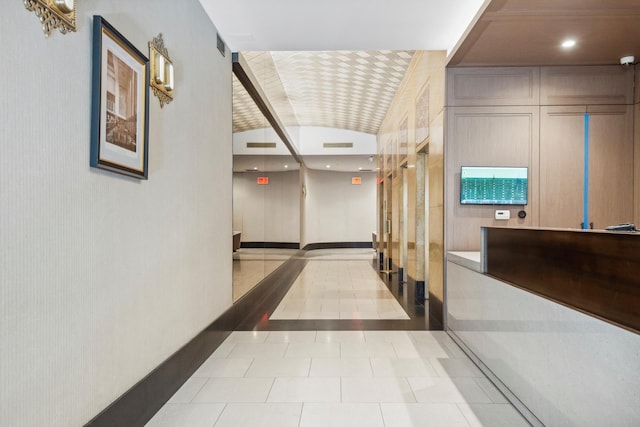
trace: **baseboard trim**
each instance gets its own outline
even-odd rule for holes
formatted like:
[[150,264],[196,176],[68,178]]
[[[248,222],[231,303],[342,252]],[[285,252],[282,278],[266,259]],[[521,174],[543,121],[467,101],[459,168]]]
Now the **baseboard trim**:
[[283,249],[300,249],[300,242],[241,242],[240,248],[262,248]]
[[325,249],[329,249],[360,248],[373,248],[373,243],[370,241],[366,242],[334,242],[318,243],[314,243],[308,244],[304,246],[303,250],[307,251],[310,250]]

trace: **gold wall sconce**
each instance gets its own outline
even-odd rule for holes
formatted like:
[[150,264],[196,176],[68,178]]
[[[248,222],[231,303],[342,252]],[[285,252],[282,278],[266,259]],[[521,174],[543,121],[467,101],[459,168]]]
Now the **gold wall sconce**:
[[166,104],[170,103],[173,99],[174,93],[174,71],[173,64],[170,59],[161,34],[160,34],[149,43],[149,50],[151,73],[150,84],[155,96],[159,99],[161,108]]
[[42,29],[47,38],[53,30],[58,29],[63,34],[72,31],[76,32],[76,15],[75,0],[23,0],[24,4],[27,10],[34,12],[42,24]]

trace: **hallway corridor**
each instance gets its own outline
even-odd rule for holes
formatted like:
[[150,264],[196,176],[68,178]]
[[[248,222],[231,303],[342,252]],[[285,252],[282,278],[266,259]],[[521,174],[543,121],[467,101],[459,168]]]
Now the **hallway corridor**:
[[[151,427],[250,426],[368,426],[524,426],[529,425],[445,332],[424,330],[424,311],[410,305],[397,285],[387,287],[373,267],[374,256],[371,249],[310,251],[300,256],[307,264],[290,285],[287,304],[271,311],[271,318],[250,330],[236,330],[228,336],[147,425]],[[315,312],[322,317],[322,306],[331,307],[324,313],[334,313],[325,320],[310,319]],[[392,306],[394,319],[379,315]],[[303,313],[304,320],[290,319]],[[305,305],[314,307],[312,311],[304,311]],[[283,313],[296,313],[283,319]],[[285,310],[288,304],[296,310]],[[305,326],[316,326],[307,331]],[[407,330],[397,330],[404,325]]]

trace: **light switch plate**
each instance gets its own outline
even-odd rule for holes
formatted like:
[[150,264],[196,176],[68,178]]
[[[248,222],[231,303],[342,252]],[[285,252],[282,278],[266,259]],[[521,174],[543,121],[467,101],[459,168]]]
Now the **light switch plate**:
[[495,219],[498,220],[509,220],[510,218],[510,211],[508,210],[496,210],[495,213]]

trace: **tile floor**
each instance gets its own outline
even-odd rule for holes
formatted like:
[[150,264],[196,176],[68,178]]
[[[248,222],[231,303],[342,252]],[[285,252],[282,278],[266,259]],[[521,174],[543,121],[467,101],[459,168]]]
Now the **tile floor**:
[[198,369],[148,423],[148,427],[237,427],[382,426],[386,427],[409,426],[528,426],[523,418],[445,332],[422,330],[339,330],[274,330],[283,325],[304,325],[308,316],[339,316],[326,320],[314,320],[319,328],[347,320],[330,320],[342,317],[356,319],[368,314],[379,319],[392,313],[397,319],[355,321],[360,329],[367,329],[366,322],[377,322],[405,324],[406,315],[373,268],[372,250],[319,250],[306,252],[307,265],[273,314],[290,320],[273,320],[270,330],[234,331]]
[[152,427],[289,426],[303,427],[314,426],[395,426],[528,426],[526,422],[455,344],[444,331],[235,331],[209,358],[146,426]]
[[368,250],[368,259],[337,260],[328,255],[320,259],[315,258],[309,262],[270,317],[271,320],[312,319],[410,319],[372,267],[372,250]]

